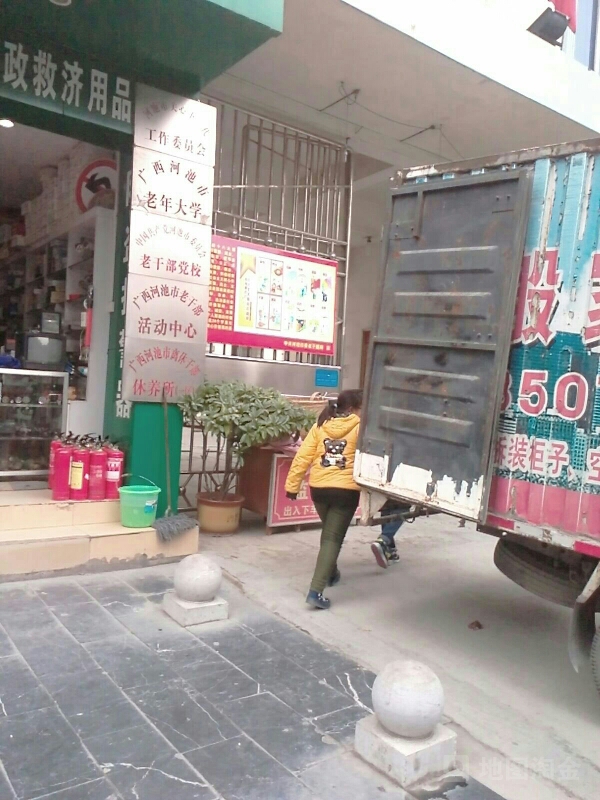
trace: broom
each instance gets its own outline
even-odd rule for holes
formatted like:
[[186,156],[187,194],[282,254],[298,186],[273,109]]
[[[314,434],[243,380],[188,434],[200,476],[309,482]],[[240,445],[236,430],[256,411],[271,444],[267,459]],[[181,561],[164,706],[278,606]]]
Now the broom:
[[169,436],[168,407],[164,390],[163,388],[162,401],[164,416],[164,427],[165,447],[167,494],[167,506],[164,517],[154,522],[153,526],[157,533],[160,540],[164,542],[169,541],[174,538],[197,526],[197,522],[193,519],[185,515],[177,516],[172,507],[172,498],[171,475],[169,459]]

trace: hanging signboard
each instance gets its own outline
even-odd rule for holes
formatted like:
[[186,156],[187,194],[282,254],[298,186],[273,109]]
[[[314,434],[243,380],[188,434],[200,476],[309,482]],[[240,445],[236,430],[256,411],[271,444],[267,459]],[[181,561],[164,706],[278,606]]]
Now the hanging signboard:
[[[205,111],[199,102],[145,87],[137,87],[132,184],[132,207],[129,231],[129,247],[123,375],[123,396],[128,400],[160,402],[164,396],[168,402],[176,402],[185,394],[191,393],[203,381],[209,299],[210,251],[214,170],[215,113]],[[186,157],[178,155],[181,141]]]
[[178,157],[213,167],[215,163],[216,143],[216,108],[205,103],[176,97],[168,93],[148,86],[138,85],[136,92],[136,125],[134,135],[135,146],[153,150],[168,156]]
[[134,155],[132,196],[132,207],[152,214],[165,216],[174,219],[210,225],[212,221],[214,170],[213,168],[177,157],[165,156],[149,150],[134,147]]
[[208,341],[242,346],[272,348],[332,356],[335,351],[337,262],[293,253],[216,236],[212,238],[210,304]]
[[130,134],[132,130],[132,85],[130,80],[104,69],[101,65],[93,62],[84,54],[74,53],[39,39],[39,46],[30,43],[37,36],[28,33],[26,44],[17,35],[3,41],[0,56],[0,97],[5,97],[81,120],[98,124]]
[[210,276],[211,226],[186,221],[165,219],[149,215],[139,210],[131,211],[129,272],[158,279],[162,278],[200,285],[209,285]]

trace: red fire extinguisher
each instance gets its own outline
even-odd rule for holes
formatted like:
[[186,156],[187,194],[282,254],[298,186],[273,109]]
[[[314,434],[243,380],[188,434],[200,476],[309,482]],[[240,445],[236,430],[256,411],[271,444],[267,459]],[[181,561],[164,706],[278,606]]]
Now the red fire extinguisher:
[[114,500],[119,499],[119,493],[118,489],[121,487],[123,478],[124,458],[124,453],[117,446],[109,445],[106,447],[107,457],[106,482],[106,499]]
[[70,487],[70,499],[79,501],[88,499],[89,493],[90,467],[90,462],[91,456],[90,449],[86,447],[80,446],[73,451],[71,466]]
[[100,446],[93,449],[90,454],[89,485],[89,500],[106,500],[106,490],[108,455],[106,448]]
[[48,486],[51,490],[53,487],[53,483],[55,464],[55,458],[56,452],[64,443],[63,439],[59,435],[51,441],[50,447],[49,460],[48,482]]
[[56,501],[62,501],[69,500],[70,491],[71,462],[74,449],[73,445],[65,443],[60,443],[60,446],[56,447],[54,453],[53,475],[52,486],[52,499]]

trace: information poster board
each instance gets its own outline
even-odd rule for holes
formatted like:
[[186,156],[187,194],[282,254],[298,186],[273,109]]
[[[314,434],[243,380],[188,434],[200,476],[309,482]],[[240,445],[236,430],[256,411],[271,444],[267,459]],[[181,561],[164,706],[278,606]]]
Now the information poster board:
[[208,341],[241,346],[279,349],[333,356],[335,352],[337,262],[303,255],[213,235],[211,253],[210,307],[208,325]]

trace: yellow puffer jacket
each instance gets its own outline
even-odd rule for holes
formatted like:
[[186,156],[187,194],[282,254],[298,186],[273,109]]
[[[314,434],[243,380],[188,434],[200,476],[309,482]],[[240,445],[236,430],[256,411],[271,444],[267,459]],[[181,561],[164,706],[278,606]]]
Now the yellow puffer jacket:
[[320,427],[313,425],[295,457],[290,468],[285,487],[287,492],[298,493],[306,471],[310,470],[309,485],[315,488],[339,488],[355,490],[359,489],[353,478],[353,471],[360,419],[357,415],[351,414],[347,416],[331,418]]

